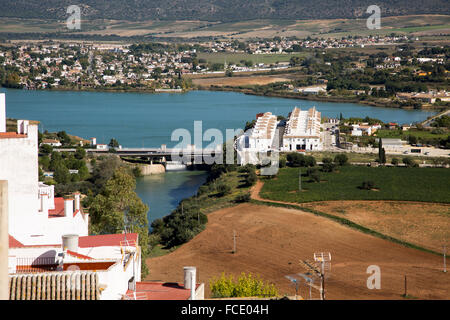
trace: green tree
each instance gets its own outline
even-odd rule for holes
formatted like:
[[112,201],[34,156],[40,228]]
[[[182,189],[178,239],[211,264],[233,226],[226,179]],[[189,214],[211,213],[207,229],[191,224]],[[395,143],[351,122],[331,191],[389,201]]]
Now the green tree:
[[143,277],[148,271],[145,262],[145,258],[149,252],[148,243],[149,238],[148,231],[148,220],[147,218],[148,206],[144,204],[135,191],[135,178],[124,168],[119,168],[114,171],[113,176],[106,183],[99,194],[95,197],[89,209],[91,220],[91,231],[95,234],[99,234],[120,233],[125,230],[130,233],[139,233],[139,242],[142,252],[142,263]]
[[66,184],[70,182],[71,180],[71,175],[68,168],[62,163],[58,163],[55,168],[53,178],[57,183],[62,184]]
[[51,154],[53,150],[53,147],[50,145],[44,144],[42,145],[41,145],[39,149],[42,154],[45,155]]
[[112,147],[113,148],[118,148],[119,146],[119,142],[114,138],[112,138],[109,143],[108,146]]
[[341,154],[336,155],[334,159],[334,163],[341,166],[348,164],[348,158],[346,154],[341,153]]
[[333,172],[336,166],[333,162],[332,158],[328,157],[326,157],[322,159],[323,164],[322,167],[322,171],[325,172]]
[[84,159],[84,158],[86,155],[86,151],[85,149],[81,147],[77,147],[75,152],[74,157],[77,159]]
[[57,133],[57,136],[60,138],[62,146],[63,145],[69,145],[71,144],[71,140],[70,138],[65,131],[61,131]]
[[382,146],[382,141],[380,137],[379,141],[378,150],[378,159],[379,163],[384,164],[386,163],[386,159],[385,150]]
[[402,160],[403,163],[408,167],[415,167],[419,166],[417,164],[412,158],[408,157],[404,157]]
[[255,171],[250,171],[246,177],[245,179],[246,185],[247,186],[252,186],[256,183],[257,179],[257,175],[256,175]]

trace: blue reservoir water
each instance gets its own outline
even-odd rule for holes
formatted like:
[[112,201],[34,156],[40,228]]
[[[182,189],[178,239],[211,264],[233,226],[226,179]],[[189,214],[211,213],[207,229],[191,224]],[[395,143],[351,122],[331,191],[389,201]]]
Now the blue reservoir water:
[[[385,121],[392,121],[402,124],[424,120],[435,112],[374,107],[348,103],[334,103],[264,97],[231,92],[193,91],[182,94],[163,93],[159,94],[135,93],[41,91],[13,90],[1,88],[0,92],[6,92],[7,117],[22,119],[37,120],[41,122],[41,130],[56,131],[65,130],[69,133],[85,138],[96,137],[98,143],[108,143],[112,137],[125,147],[160,147],[161,143],[170,147],[176,145],[178,141],[171,142],[171,134],[175,129],[184,128],[193,133],[194,120],[201,120],[203,132],[211,128],[216,128],[225,133],[225,129],[233,129],[244,128],[246,122],[254,119],[257,113],[269,111],[278,115],[287,115],[295,105],[303,109],[315,106],[324,116],[335,117],[342,113],[344,117],[363,117],[367,116]],[[210,142],[204,142],[204,147]]]
[[[175,129],[184,128],[193,133],[194,121],[201,120],[203,133],[209,128],[216,128],[225,133],[225,129],[233,129],[244,128],[246,121],[254,119],[257,113],[269,111],[278,115],[286,115],[296,106],[305,109],[314,106],[321,112],[322,116],[335,117],[342,113],[344,117],[363,117],[367,116],[387,122],[410,123],[424,120],[435,112],[373,107],[348,103],[334,103],[289,99],[263,97],[231,92],[196,91],[181,94],[113,93],[107,92],[32,91],[0,88],[0,92],[6,92],[7,117],[40,121],[40,129],[52,132],[63,130],[71,134],[85,138],[96,137],[98,143],[108,143],[111,138],[116,138],[123,147],[159,147],[162,143],[170,147],[176,145],[179,140],[171,142],[171,134]],[[176,207],[180,200],[193,195],[206,178],[205,172],[185,171],[187,172],[172,172],[161,175],[144,177],[137,180],[137,193],[150,208],[148,216],[150,222],[168,214]],[[210,142],[204,142],[204,148]]]

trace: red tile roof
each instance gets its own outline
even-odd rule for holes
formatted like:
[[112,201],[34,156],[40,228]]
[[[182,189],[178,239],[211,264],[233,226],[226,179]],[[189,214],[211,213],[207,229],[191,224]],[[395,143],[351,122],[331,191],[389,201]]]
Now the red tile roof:
[[103,235],[87,236],[79,237],[79,247],[84,248],[90,247],[111,246],[120,246],[122,242],[126,240],[130,242],[138,243],[138,233],[126,233],[126,239],[124,234],[111,234]]
[[[124,234],[109,234],[105,235],[85,236],[79,237],[79,247],[82,248],[98,247],[103,246],[124,246],[125,236]],[[16,240],[13,236],[9,235],[9,248],[30,247],[60,247],[62,244],[52,244],[30,245],[25,245]],[[126,233],[126,239],[129,243],[129,247],[138,243],[138,233]],[[84,256],[84,258],[91,258],[87,256]]]
[[[136,299],[139,300],[188,300],[190,297],[190,289],[185,289],[182,284],[175,283],[149,282],[136,282]],[[133,299],[134,291],[128,290],[126,294],[129,298]],[[199,284],[197,284],[198,289]]]
[[0,139],[18,138],[25,138],[28,136],[25,134],[20,134],[13,132],[0,132]]
[[48,213],[48,217],[51,218],[60,217],[64,217],[64,198],[60,197],[55,197],[54,199],[55,209],[49,210]]
[[[64,217],[64,198],[60,197],[55,197],[54,199],[55,209],[49,210],[48,213],[48,217],[51,218]],[[73,218],[74,217],[81,211],[79,210],[75,210],[73,214]]]
[[13,248],[24,247],[24,245],[13,237],[14,236],[9,235],[9,248]]
[[93,258],[82,254],[80,254],[76,252],[69,250],[66,251],[67,254],[72,256],[75,257],[88,260],[93,260]]

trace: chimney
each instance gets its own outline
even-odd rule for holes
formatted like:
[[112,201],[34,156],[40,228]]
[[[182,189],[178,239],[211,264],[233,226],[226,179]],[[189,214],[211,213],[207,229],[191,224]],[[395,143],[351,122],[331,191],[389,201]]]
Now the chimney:
[[69,199],[71,198],[67,199],[64,199],[64,216],[67,217],[73,217],[74,210],[73,207],[73,199]]
[[79,251],[78,250],[79,240],[79,236],[76,234],[65,234],[67,235],[62,235],[62,247],[63,251],[69,250],[75,252]]
[[80,192],[79,194],[78,192],[74,194],[74,199],[75,197],[74,204],[74,212],[78,210],[80,210]]
[[189,267],[184,267],[184,285],[185,289],[190,289],[191,293],[190,300],[196,300],[195,296],[196,286],[196,267],[188,266]]
[[5,132],[6,132],[6,110],[5,97],[5,93],[0,93],[0,133]]
[[40,194],[41,206],[41,212],[45,214],[48,214],[49,206],[49,198],[48,194]]
[[28,130],[29,122],[28,120],[17,120],[17,133],[20,134],[28,134]]

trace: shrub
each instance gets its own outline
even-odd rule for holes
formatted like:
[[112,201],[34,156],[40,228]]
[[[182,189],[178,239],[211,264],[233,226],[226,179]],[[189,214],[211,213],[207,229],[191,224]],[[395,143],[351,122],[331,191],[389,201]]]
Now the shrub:
[[141,168],[138,166],[137,166],[133,168],[132,171],[133,176],[137,178],[140,177],[142,177],[143,176]]
[[279,168],[282,168],[286,167],[286,159],[282,158],[280,159],[279,160]]
[[391,164],[396,166],[397,164],[398,166],[399,160],[396,158],[392,158],[391,163]]
[[302,154],[293,152],[294,153],[289,153],[287,156],[287,161],[289,162],[289,166],[294,167],[312,167],[316,165],[316,162],[314,157],[310,156],[306,156]]
[[327,157],[325,158],[323,158],[322,161],[323,162],[322,169],[323,172],[333,172],[336,166],[336,165],[331,158]]
[[361,189],[368,190],[370,190],[374,188],[375,187],[375,183],[374,182],[369,180],[370,181],[363,181],[361,187]]
[[230,297],[273,297],[278,295],[277,291],[273,284],[264,283],[259,277],[254,277],[250,272],[248,276],[244,273],[242,273],[235,283],[232,274],[227,278],[223,272],[221,278],[217,279],[212,279],[210,282],[210,287],[213,297],[217,298]]
[[408,167],[418,167],[417,163],[412,159],[409,157],[404,157],[402,160],[403,163]]
[[317,171],[313,171],[315,172],[312,172],[310,176],[312,180],[312,181],[316,182],[320,182],[321,178],[320,173]]
[[313,167],[316,166],[316,161],[314,157],[312,156],[306,156],[305,159],[305,166],[309,167]]
[[228,185],[224,183],[221,183],[216,186],[216,190],[219,196],[221,197],[231,193],[232,189],[231,186]]
[[250,172],[247,176],[245,180],[246,181],[246,185],[248,186],[252,186],[256,183],[257,179],[256,173],[253,171],[251,172]]
[[245,202],[249,202],[251,200],[251,196],[249,192],[241,194],[240,194],[235,198],[235,202],[241,203]]
[[346,154],[339,154],[335,156],[334,161],[337,164],[341,166],[348,164],[348,158]]

